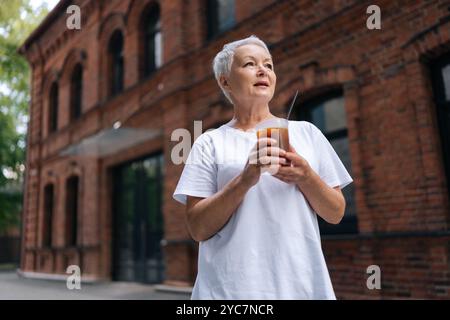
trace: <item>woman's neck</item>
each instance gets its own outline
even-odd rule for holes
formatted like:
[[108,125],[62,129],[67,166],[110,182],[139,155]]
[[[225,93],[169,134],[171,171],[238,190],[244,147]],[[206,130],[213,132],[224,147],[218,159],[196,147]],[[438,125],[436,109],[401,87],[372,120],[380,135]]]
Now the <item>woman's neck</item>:
[[234,116],[230,123],[234,128],[247,130],[253,128],[257,124],[262,121],[275,117],[270,111],[268,105],[264,107],[252,108],[246,109],[235,105],[234,110]]

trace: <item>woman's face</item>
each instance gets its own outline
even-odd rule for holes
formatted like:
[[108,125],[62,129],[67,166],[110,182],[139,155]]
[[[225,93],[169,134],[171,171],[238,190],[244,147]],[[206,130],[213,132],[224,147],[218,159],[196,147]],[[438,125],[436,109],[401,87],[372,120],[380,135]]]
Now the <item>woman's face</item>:
[[221,83],[230,94],[234,101],[259,100],[263,103],[267,103],[273,98],[276,82],[276,76],[274,72],[272,59],[267,51],[258,45],[250,44],[236,48],[233,61],[230,71],[229,77],[224,77]]

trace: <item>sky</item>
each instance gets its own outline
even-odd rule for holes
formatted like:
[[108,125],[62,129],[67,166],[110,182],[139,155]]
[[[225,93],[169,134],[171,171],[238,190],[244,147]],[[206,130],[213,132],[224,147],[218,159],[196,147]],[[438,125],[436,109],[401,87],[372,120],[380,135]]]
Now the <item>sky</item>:
[[60,0],[33,0],[32,2],[31,0],[31,5],[35,8],[36,8],[42,4],[45,3],[47,3],[49,10],[53,9],[59,1]]

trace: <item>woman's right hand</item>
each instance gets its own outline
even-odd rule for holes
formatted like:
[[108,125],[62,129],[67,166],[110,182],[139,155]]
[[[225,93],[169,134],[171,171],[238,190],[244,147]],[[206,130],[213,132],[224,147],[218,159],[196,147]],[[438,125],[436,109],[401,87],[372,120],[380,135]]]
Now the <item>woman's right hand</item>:
[[276,174],[280,165],[286,165],[287,161],[284,157],[286,153],[284,150],[277,147],[277,140],[270,138],[260,138],[250,152],[247,162],[241,176],[242,181],[250,186],[255,185],[259,180],[260,175],[266,171],[273,175]]

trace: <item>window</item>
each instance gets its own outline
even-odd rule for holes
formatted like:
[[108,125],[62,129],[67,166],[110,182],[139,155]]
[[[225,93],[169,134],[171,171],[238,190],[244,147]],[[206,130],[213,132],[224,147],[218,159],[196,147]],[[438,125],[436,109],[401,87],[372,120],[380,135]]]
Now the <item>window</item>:
[[54,205],[54,189],[52,184],[48,184],[44,189],[44,208],[43,231],[43,247],[51,247],[52,243],[52,224]]
[[58,85],[55,81],[51,86],[49,96],[49,107],[48,128],[48,132],[51,133],[57,130],[58,123],[58,94],[59,96],[58,89]]
[[432,81],[436,108],[436,112],[439,134],[440,133],[442,153],[443,158],[449,196],[450,196],[450,55],[447,55],[431,64],[431,69]]
[[74,120],[80,117],[82,108],[82,85],[83,69],[81,65],[77,64],[74,69],[71,80],[71,102],[70,100],[71,105],[70,120]]
[[235,7],[234,0],[207,0],[207,38],[210,39],[217,35],[230,29],[234,26],[235,22]]
[[78,202],[79,182],[79,178],[76,176],[74,176],[69,178],[66,182],[66,226],[65,224],[66,245],[69,247],[77,245],[78,215]]
[[113,34],[110,40],[108,47],[110,67],[109,69],[110,75],[110,83],[109,92],[111,96],[121,92],[123,88],[124,70],[123,45],[123,36],[121,32],[117,30]]
[[160,10],[158,5],[153,5],[146,10],[146,11],[143,15],[141,26],[143,47],[141,59],[141,77],[143,78],[149,75],[162,65],[162,38],[161,33]]
[[[299,108],[296,115],[298,119],[310,122],[320,129],[332,146],[348,171],[352,176],[348,136],[344,103],[344,99],[341,91],[335,91],[326,96],[314,99]],[[354,199],[354,184],[351,184],[342,190],[344,196],[346,200],[346,212],[340,224],[336,225],[329,224],[319,217],[319,223],[322,234],[332,234],[357,233],[357,222],[356,209]]]

